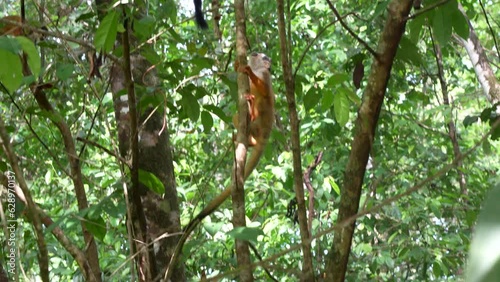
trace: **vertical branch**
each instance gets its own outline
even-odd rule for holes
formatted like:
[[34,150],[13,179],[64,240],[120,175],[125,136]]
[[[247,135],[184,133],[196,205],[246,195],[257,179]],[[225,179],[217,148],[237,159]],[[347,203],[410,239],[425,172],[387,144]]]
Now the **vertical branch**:
[[131,29],[131,24],[130,15],[127,15],[126,9],[126,5],[122,5],[125,31],[122,37],[123,52],[124,60],[123,68],[125,81],[125,87],[127,91],[130,120],[130,141],[131,159],[132,163],[131,168],[131,175],[132,187],[130,195],[132,206],[132,216],[136,215],[137,219],[132,219],[136,242],[136,249],[139,253],[138,264],[139,281],[148,281],[157,276],[156,265],[152,248],[147,248],[149,241],[147,230],[146,220],[142,203],[139,179],[139,154],[138,131],[138,119],[137,106],[134,83],[132,79],[131,63],[130,42],[129,38]]
[[[344,174],[343,184],[337,222],[341,224],[357,214],[359,207],[362,186],[370,152],[372,147],[376,128],[387,87],[396,51],[405,29],[406,19],[411,9],[413,0],[393,0],[389,2],[386,22],[380,37],[376,54],[376,58],[373,62],[367,86],[363,94],[362,100],[355,123],[353,139],[351,145],[351,150]],[[354,221],[335,231],[333,242],[327,258],[326,275],[326,281],[340,282],[345,280],[352,240],[356,222]]]
[[[89,206],[84,186],[80,163],[71,131],[64,118],[51,105],[42,87],[38,87],[38,83],[31,83],[30,88],[35,99],[41,110],[46,111],[55,117],[51,120],[59,130],[70,166],[71,176],[71,180],[73,181],[75,193],[77,199],[78,209],[81,211],[87,209]],[[85,253],[89,263],[89,268],[84,270],[87,274],[88,281],[101,281],[101,272],[99,264],[99,257],[96,243],[93,236],[86,227],[83,221],[81,221],[81,226],[86,248]],[[27,76],[31,75],[26,58],[23,54],[22,58],[23,64],[23,74]],[[44,268],[48,268],[48,262],[46,263],[41,260],[40,265],[42,279],[45,281],[44,276],[49,277],[48,270],[46,275]],[[24,24],[25,18],[24,0],[21,4],[22,21]],[[48,257],[45,253],[46,246],[39,246],[42,257]],[[35,229],[38,227],[35,224]]]
[[314,281],[314,276],[311,250],[310,239],[311,235],[308,230],[304,192],[302,171],[299,126],[298,114],[297,113],[294,89],[295,84],[291,66],[291,51],[288,47],[287,37],[284,16],[285,11],[284,0],[277,1],[278,17],[278,24],[281,60],[283,69],[283,75],[285,80],[286,98],[288,103],[291,132],[291,139],[293,159],[293,164],[294,186],[298,208],[298,215],[301,239],[301,245],[304,258],[304,263],[302,271],[303,275],[300,281]]
[[[40,217],[35,208],[35,204],[33,200],[24,177],[22,177],[22,171],[18,165],[18,160],[17,156],[14,152],[7,133],[4,122],[2,117],[0,115],[0,138],[3,149],[10,163],[14,173],[14,175],[8,175],[7,177],[17,180],[26,198],[28,216],[32,222],[35,230],[37,244],[39,253],[38,258],[41,280],[45,282],[49,282],[48,253],[47,246],[44,238],[44,234]],[[6,237],[8,234],[5,234]]]
[[[244,173],[246,158],[248,141],[249,127],[248,108],[247,101],[244,94],[249,93],[249,82],[246,74],[238,72],[238,115],[239,121],[245,121],[239,123],[238,128],[234,167],[234,174],[232,195],[233,217],[233,227],[242,227],[246,226],[244,191]],[[246,41],[245,9],[244,0],[234,0],[236,23],[236,52],[239,65],[246,65],[247,48]],[[238,266],[248,266],[251,262],[248,242],[236,239],[235,243]],[[253,281],[252,268],[242,268],[240,271],[240,281]]]
[[[449,121],[445,121],[447,125],[448,129],[448,134],[453,147],[454,156],[457,164],[457,171],[459,179],[458,180],[460,187],[462,196],[468,194],[465,175],[462,170],[463,162],[461,156],[461,151],[458,142],[456,125],[455,124],[452,117],[452,112],[453,108],[450,102],[448,91],[447,82],[444,75],[444,70],[443,65],[442,54],[441,49],[439,45],[434,39],[431,28],[429,26],[429,31],[431,35],[431,39],[434,49],[435,57],[438,70],[438,78],[440,82],[442,95],[443,95],[443,102],[450,110]],[[446,114],[445,119],[449,117]]]

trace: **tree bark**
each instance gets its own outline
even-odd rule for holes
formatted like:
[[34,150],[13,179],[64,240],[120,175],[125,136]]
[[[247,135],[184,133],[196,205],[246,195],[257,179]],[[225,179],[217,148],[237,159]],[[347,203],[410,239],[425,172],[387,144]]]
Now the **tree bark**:
[[[285,81],[286,97],[288,105],[291,131],[291,143],[293,159],[293,174],[295,195],[298,207],[297,211],[301,238],[301,246],[304,258],[302,272],[301,281],[315,281],[314,269],[312,262],[312,256],[310,240],[311,236],[310,231],[307,224],[306,207],[304,196],[304,190],[302,170],[300,141],[299,122],[295,98],[295,84],[291,64],[291,51],[288,47],[291,42],[287,40],[284,15],[285,11],[284,0],[277,1],[278,17],[278,29],[279,33],[281,61],[283,69],[283,73]],[[292,30],[288,30],[289,34]],[[311,213],[309,216],[313,216]]]
[[[249,128],[248,109],[248,102],[244,95],[250,92],[249,82],[246,74],[238,72],[238,119],[246,122],[239,122],[238,126],[237,141],[233,174],[234,188],[231,192],[232,196],[233,216],[233,227],[246,227],[246,221],[244,183],[244,174],[248,143]],[[234,0],[236,23],[236,47],[237,59],[242,67],[247,64],[246,28],[245,19],[246,21],[244,0]],[[251,260],[249,246],[247,241],[236,239],[235,244],[238,267],[243,267],[239,272],[240,281],[248,282],[254,281],[252,269],[244,266],[251,265]]]
[[[461,11],[466,19],[469,26],[469,38],[465,39],[458,36],[454,36],[458,41],[466,50],[472,63],[476,75],[486,97],[493,104],[500,103],[500,85],[492,69],[483,47],[480,42],[471,23],[466,14],[461,4],[458,3],[460,11]],[[500,108],[497,106],[497,112],[499,112]]]
[[[356,214],[358,210],[364,176],[370,152],[375,135],[375,131],[386,90],[394,58],[401,38],[405,29],[406,19],[411,9],[413,1],[409,0],[392,0],[388,6],[388,17],[381,35],[369,78],[363,96],[362,101],[355,124],[354,133],[349,160],[344,175],[343,186],[341,190],[341,199],[338,218],[339,223]],[[326,281],[345,281],[347,266],[356,221],[335,232],[332,246],[328,255],[326,270]]]

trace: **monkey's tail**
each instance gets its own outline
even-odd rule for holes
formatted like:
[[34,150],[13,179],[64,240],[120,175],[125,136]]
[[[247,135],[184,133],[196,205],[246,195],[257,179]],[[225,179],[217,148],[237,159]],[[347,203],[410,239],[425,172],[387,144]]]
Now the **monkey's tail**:
[[231,193],[232,189],[232,183],[229,186],[225,188],[221,194],[214,199],[194,218],[193,218],[185,228],[182,235],[177,244],[166,271],[164,277],[164,281],[169,281],[170,278],[180,255],[181,255],[182,249],[186,241],[190,235],[193,231],[203,219],[214,211],[228,198]]
[[256,167],[258,165],[259,161],[263,154],[266,144],[267,143],[259,143],[253,147],[253,150],[245,166],[244,179],[245,180],[249,177],[252,172]]
[[[177,244],[176,248],[172,256],[164,277],[166,282],[170,278],[174,267],[177,262],[178,258],[181,254],[184,244],[189,236],[196,227],[203,219],[214,211],[230,196],[232,189],[232,183],[227,188],[207,205],[185,228],[183,234],[179,240]],[[264,151],[266,143],[265,141],[254,146],[253,150],[245,166],[244,179],[245,180],[248,178],[257,165]]]
[[195,14],[195,20],[198,26],[202,29],[207,29],[208,27],[208,25],[204,18],[204,15],[202,9],[202,0],[194,0]]

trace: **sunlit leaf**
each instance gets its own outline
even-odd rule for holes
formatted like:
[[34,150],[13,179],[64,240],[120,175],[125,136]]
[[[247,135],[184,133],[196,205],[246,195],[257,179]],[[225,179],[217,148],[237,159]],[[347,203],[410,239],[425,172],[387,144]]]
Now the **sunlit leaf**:
[[257,237],[261,235],[264,235],[263,231],[259,228],[245,227],[237,227],[227,233],[230,236],[236,239],[242,240],[246,241],[257,242]]
[[23,50],[27,57],[27,63],[31,71],[33,76],[37,78],[40,73],[41,67],[41,61],[40,56],[33,42],[29,39],[25,37],[19,36],[15,38],[20,44]]
[[0,81],[10,93],[11,93],[18,89],[21,85],[23,77],[22,70],[22,64],[19,55],[13,53],[0,48],[0,61],[4,64],[9,66],[9,68],[4,67],[0,67]]
[[346,95],[342,92],[339,92],[334,95],[334,99],[333,99],[335,118],[341,127],[345,126],[349,119],[349,102]]
[[500,205],[498,204],[500,200],[500,185],[497,183],[487,195],[483,208],[479,216],[477,224],[474,231],[474,236],[470,248],[468,264],[466,274],[466,282],[481,282],[500,281],[500,222],[497,217],[500,213]]
[[152,191],[160,195],[161,195],[165,192],[165,188],[163,184],[159,178],[157,176],[150,172],[140,169],[139,170],[139,182],[144,185]]
[[98,28],[96,32],[94,41],[94,45],[98,51],[110,52],[112,50],[115,43],[118,29],[118,20],[119,16],[116,11],[110,11],[104,18]]

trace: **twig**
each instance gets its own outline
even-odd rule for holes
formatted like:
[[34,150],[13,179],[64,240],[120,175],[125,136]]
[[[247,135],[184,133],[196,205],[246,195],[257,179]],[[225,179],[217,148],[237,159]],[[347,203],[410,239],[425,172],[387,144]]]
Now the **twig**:
[[339,13],[333,5],[330,0],[326,0],[330,8],[333,12],[337,18],[340,23],[348,32],[352,36],[362,45],[377,59],[378,59],[378,54],[363,40],[356,34],[347,26],[342,19],[342,18]]

